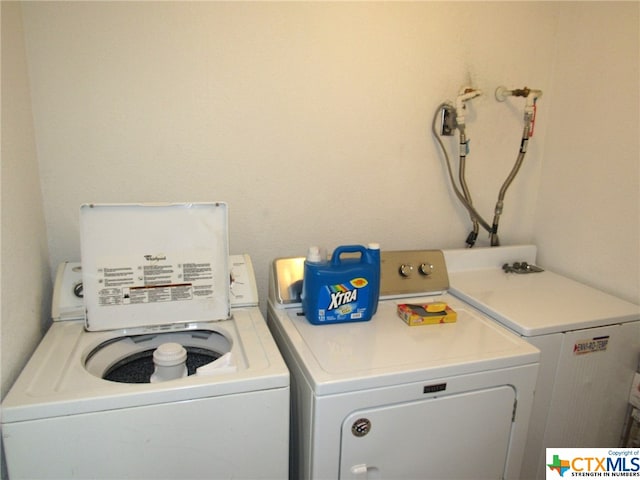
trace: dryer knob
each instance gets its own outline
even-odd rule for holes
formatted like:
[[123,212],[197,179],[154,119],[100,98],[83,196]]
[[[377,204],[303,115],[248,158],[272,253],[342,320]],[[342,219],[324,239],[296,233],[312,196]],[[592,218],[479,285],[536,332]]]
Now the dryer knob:
[[409,264],[402,264],[399,268],[399,272],[401,276],[406,278],[410,277],[413,272],[413,266]]
[[422,263],[419,268],[419,271],[421,275],[427,276],[431,275],[433,273],[434,267],[432,264],[428,263]]

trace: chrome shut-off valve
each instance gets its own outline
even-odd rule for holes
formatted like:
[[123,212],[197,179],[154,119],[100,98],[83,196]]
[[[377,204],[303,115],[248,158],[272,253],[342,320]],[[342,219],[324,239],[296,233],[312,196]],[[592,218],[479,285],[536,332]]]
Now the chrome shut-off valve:
[[515,273],[520,274],[537,273],[542,272],[545,270],[538,266],[529,264],[526,262],[515,262],[510,265],[506,262],[501,268],[507,273]]

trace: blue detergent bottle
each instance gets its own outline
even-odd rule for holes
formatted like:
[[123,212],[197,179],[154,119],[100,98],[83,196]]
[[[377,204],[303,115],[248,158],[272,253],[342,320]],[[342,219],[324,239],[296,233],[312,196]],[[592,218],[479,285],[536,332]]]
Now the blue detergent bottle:
[[[319,247],[311,247],[304,265],[304,273],[302,295],[302,306],[306,317],[311,323],[316,325],[370,320],[377,310],[380,288],[380,245],[372,243],[366,247],[361,245],[348,245],[338,247],[334,250],[330,262]],[[347,256],[343,258],[342,254],[359,254]]]

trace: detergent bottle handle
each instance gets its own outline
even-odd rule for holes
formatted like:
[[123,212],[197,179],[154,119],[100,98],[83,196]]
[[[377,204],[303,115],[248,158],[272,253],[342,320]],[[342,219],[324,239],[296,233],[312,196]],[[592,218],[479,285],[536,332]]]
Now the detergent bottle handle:
[[335,266],[340,264],[340,256],[344,253],[360,253],[360,262],[364,261],[365,256],[367,252],[367,248],[361,245],[343,245],[345,246],[340,246],[335,249],[332,254],[331,264]]

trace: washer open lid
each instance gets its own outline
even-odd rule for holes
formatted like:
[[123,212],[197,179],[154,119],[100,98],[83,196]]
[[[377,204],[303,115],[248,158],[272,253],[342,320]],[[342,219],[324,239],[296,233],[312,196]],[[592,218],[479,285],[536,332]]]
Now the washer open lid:
[[169,325],[200,321],[222,320],[230,317],[228,251],[228,216],[226,203],[216,203],[160,204],[87,204],[80,207],[81,255],[87,330],[93,331],[148,326]]

